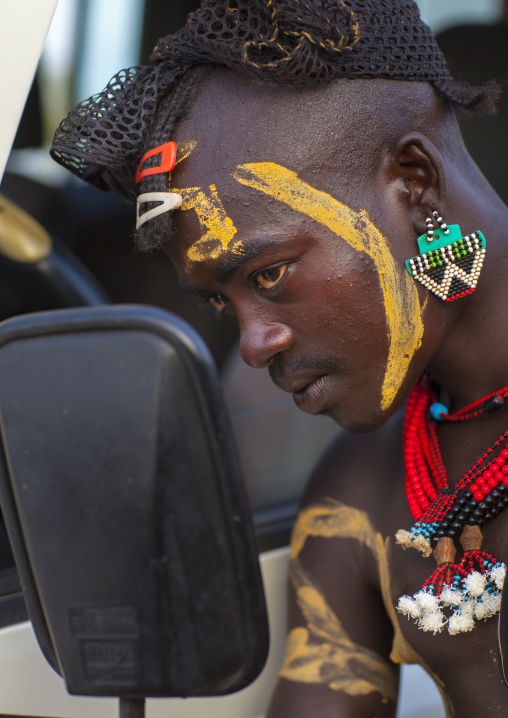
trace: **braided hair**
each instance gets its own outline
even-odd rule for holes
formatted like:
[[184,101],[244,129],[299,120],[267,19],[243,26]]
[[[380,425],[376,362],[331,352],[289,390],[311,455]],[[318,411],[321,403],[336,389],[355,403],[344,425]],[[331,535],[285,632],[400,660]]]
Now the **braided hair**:
[[[172,91],[167,93],[162,99],[155,113],[153,123],[148,136],[150,147],[157,147],[167,142],[190,106],[196,90],[211,71],[211,66],[199,65],[189,69],[181,78]],[[134,232],[134,240],[137,248],[144,252],[148,252],[160,247],[163,237],[169,238],[175,229],[171,212],[166,212],[158,216],[156,222],[147,222]],[[137,194],[168,191],[168,178],[167,173],[149,175],[142,178],[137,185]],[[157,156],[146,158],[142,168],[148,169],[159,164]],[[159,203],[146,201],[143,205],[143,211],[148,211]],[[132,177],[137,169],[132,164],[130,171]]]

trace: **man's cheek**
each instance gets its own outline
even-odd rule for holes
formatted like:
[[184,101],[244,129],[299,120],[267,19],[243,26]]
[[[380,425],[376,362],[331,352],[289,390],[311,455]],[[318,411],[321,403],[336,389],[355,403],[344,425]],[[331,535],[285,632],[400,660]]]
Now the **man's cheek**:
[[256,189],[309,217],[337,235],[337,240],[345,242],[356,251],[365,253],[374,263],[379,280],[386,317],[387,337],[389,346],[385,372],[381,390],[380,406],[383,411],[390,407],[403,382],[412,359],[421,344],[423,333],[423,325],[417,289],[403,266],[396,262],[389,249],[387,241],[370,219],[367,210],[353,210],[330,195],[311,186],[299,178],[295,172],[274,163],[262,162],[239,165],[232,175],[239,183]]

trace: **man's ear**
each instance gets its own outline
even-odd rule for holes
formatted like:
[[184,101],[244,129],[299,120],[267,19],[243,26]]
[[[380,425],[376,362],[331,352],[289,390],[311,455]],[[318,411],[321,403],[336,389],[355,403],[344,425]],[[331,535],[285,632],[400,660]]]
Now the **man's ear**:
[[438,209],[443,215],[446,192],[446,175],[442,158],[435,146],[423,135],[417,132],[411,132],[403,134],[391,149],[389,154],[388,171],[389,181],[399,198],[410,212],[415,230],[418,235],[426,231],[425,217],[430,215],[432,211]]

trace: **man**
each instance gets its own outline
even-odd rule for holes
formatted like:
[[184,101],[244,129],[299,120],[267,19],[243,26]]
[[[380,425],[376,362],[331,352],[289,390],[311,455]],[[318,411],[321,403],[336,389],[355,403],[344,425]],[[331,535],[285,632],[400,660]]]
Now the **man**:
[[[496,618],[506,556],[504,457],[507,427],[504,314],[506,253],[504,248],[508,211],[468,156],[457,127],[452,105],[487,106],[490,92],[457,87],[447,73],[438,49],[411,1],[293,3],[207,2],[177,38],[165,38],[155,51],[159,68],[119,76],[102,97],[92,99],[57,130],[53,154],[83,177],[137,198],[138,243],[147,247],[161,242],[178,270],[181,283],[240,326],[242,356],[251,366],[268,369],[273,379],[305,412],[328,415],[347,429],[317,467],[304,495],[291,546],[290,622],[286,656],[269,717],[394,716],[396,703],[398,662],[420,662],[435,678],[451,716],[501,715],[508,702],[499,664]],[[437,563],[395,543],[396,532],[400,544],[436,551]],[[410,396],[403,435],[399,411],[424,372],[425,379]],[[427,421],[427,408],[438,396],[446,406],[433,410],[439,421]],[[491,467],[492,488],[481,470]]]

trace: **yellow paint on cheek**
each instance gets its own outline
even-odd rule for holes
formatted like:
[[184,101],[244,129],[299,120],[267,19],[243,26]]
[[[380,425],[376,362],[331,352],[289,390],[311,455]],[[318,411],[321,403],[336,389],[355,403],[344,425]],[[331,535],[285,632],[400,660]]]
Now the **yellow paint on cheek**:
[[259,190],[320,223],[342,238],[355,250],[365,252],[373,261],[378,274],[384,302],[390,341],[386,368],[381,391],[381,409],[386,409],[391,405],[402,383],[413,355],[422,343],[423,327],[417,290],[407,272],[395,262],[390,252],[385,238],[371,221],[366,210],[355,211],[324,192],[317,190],[300,179],[296,173],[274,163],[253,163],[238,166],[233,174],[234,178],[242,184]]
[[[224,252],[230,249],[230,245],[236,233],[236,229],[232,221],[226,213],[218,195],[216,186],[211,184],[207,191],[200,188],[174,189],[171,190],[182,195],[183,201],[180,211],[195,209],[203,235],[188,249],[187,254],[188,259],[195,262],[218,258]],[[236,241],[232,250],[238,252],[241,247],[241,243]]]

